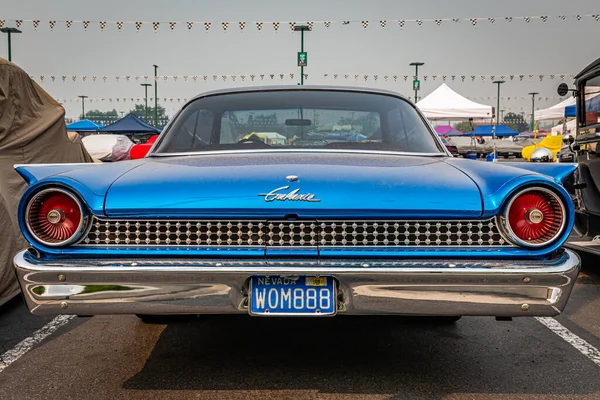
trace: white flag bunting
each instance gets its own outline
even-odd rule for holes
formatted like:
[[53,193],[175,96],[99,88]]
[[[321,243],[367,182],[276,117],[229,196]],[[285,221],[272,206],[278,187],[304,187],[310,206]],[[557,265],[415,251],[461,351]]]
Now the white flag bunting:
[[[294,32],[295,25],[307,25],[310,31],[316,26],[321,26],[326,30],[333,26],[348,27],[356,26],[366,30],[377,28],[382,29],[388,29],[393,26],[402,29],[411,26],[428,26],[438,27],[465,22],[475,29],[486,24],[499,26],[503,21],[506,25],[520,21],[529,24],[538,21],[545,25],[554,21],[561,22],[568,21],[579,22],[586,20],[600,22],[600,13],[592,14],[559,15],[500,16],[449,18],[388,19],[376,19],[371,21],[366,19],[332,21],[334,20],[305,22],[297,21],[181,21],[142,21],[138,20],[130,21],[116,20],[112,21],[100,20],[51,20],[43,21],[36,19],[0,19],[0,27],[14,25],[18,28],[25,24],[30,24],[36,30],[43,26],[48,26],[51,31],[57,31],[60,26],[67,31],[71,31],[77,26],[81,26],[84,30],[96,26],[103,32],[112,26],[119,32],[128,27],[138,32],[146,26],[154,32],[163,30],[173,32],[180,29],[191,31],[194,26],[203,26],[206,33],[212,28],[226,32],[233,30],[244,33],[252,28],[258,31],[262,31],[266,25],[272,26],[275,33],[279,32],[281,25],[290,25],[290,32]],[[162,25],[167,29],[161,29]]]
[[[190,78],[196,83],[200,77],[202,82],[207,82],[211,77],[214,82],[220,77],[223,82],[234,81],[239,77],[244,82],[248,76],[252,82],[256,79],[281,81],[294,78],[295,74],[290,72],[284,73],[259,73],[221,74],[191,75],[136,76],[127,75],[123,76],[102,76],[101,82],[130,82],[132,77],[136,83],[143,79],[145,83],[149,81],[174,82],[188,82]],[[418,77],[424,81],[429,80],[447,82],[474,82],[489,83],[498,78],[512,82],[535,81],[554,80],[563,81],[574,78],[575,74],[562,73],[542,74],[510,74],[483,75],[452,75],[444,74],[422,75]],[[395,83],[400,75],[393,75],[384,73],[372,74],[338,73],[310,73],[310,77],[329,80],[352,80],[357,81],[360,75],[364,81],[377,81],[381,76],[386,83],[392,78]],[[61,75],[59,82],[89,82],[87,75]],[[32,75],[30,78],[44,82],[49,76],[52,82],[57,82],[56,76],[48,75]],[[416,79],[414,75],[407,74],[402,76],[404,82],[408,82],[409,78]],[[96,76],[92,76],[91,82],[100,82]],[[304,74],[307,78],[309,74]]]

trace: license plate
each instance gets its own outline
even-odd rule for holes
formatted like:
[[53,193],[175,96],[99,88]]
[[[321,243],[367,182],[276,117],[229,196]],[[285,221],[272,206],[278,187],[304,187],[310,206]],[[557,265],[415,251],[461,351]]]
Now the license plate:
[[332,315],[336,313],[336,300],[335,283],[332,277],[320,276],[252,276],[250,282],[250,315]]

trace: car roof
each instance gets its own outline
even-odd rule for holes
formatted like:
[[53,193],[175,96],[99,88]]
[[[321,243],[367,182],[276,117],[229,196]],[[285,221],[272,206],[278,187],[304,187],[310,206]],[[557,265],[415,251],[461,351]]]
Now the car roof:
[[575,81],[577,82],[583,79],[587,79],[590,75],[600,73],[600,58],[598,58],[598,59],[591,63],[578,74],[575,77]]
[[208,91],[200,94],[192,98],[191,101],[201,98],[217,95],[240,93],[246,93],[272,91],[342,91],[360,93],[378,94],[396,97],[412,103],[410,99],[396,92],[382,89],[360,87],[338,86],[304,85],[265,85],[263,86],[257,86],[230,88]]

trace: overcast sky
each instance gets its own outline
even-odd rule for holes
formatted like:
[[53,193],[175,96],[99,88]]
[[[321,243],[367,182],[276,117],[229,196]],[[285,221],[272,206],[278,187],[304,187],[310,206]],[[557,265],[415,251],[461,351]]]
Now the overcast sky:
[[[320,24],[305,35],[305,49],[308,53],[307,84],[330,84],[371,86],[389,89],[412,96],[410,77],[407,83],[402,76],[414,74],[410,61],[425,61],[420,74],[429,76],[422,84],[421,96],[425,96],[441,84],[441,75],[467,75],[467,80],[446,81],[453,89],[468,97],[485,97],[477,102],[495,105],[496,87],[487,79],[482,83],[479,75],[527,75],[523,83],[516,78],[503,85],[501,97],[511,97],[510,101],[502,99],[501,109],[530,113],[531,102],[520,98],[533,90],[543,98],[536,108],[544,108],[559,102],[556,92],[559,79],[549,80],[549,74],[575,74],[599,56],[597,40],[600,24],[591,18],[559,20],[550,18],[546,24],[539,20],[506,22],[503,17],[545,16],[600,14],[599,0],[497,0],[307,0],[299,1],[277,0],[94,0],[0,0],[0,17],[12,26],[14,19],[41,20],[40,26],[35,31],[30,21],[22,24],[23,33],[13,37],[13,60],[31,75],[46,77],[40,84],[55,98],[72,100],[83,94],[93,98],[128,98],[127,102],[99,102],[86,105],[86,109],[117,109],[124,112],[134,107],[129,98],[143,98],[143,89],[133,76],[153,75],[153,64],[159,64],[159,75],[210,75],[208,83],[198,80],[159,81],[159,98],[187,98],[207,90],[224,87],[282,83],[277,74],[285,73],[284,83],[297,83],[299,74],[295,58],[300,45],[300,34],[291,32],[283,23],[277,34],[269,24],[258,33],[254,21],[371,21],[366,30],[358,22],[345,25],[333,22],[329,29]],[[60,22],[51,32],[48,20],[135,21],[208,21],[214,23],[208,32],[199,24],[190,31],[180,23],[172,33],[167,24],[162,24],[156,34],[148,23],[137,33],[134,24],[126,24],[121,33],[111,24],[102,32],[94,22],[85,32],[80,22],[68,30]],[[439,27],[433,22],[425,22],[422,27],[408,22],[403,29],[391,22],[382,30],[379,20],[437,19],[438,18],[480,18],[476,29],[467,20],[459,23],[443,22]],[[82,106],[76,100],[64,103],[68,116],[77,117]],[[90,81],[92,76],[132,76],[130,82],[121,81]],[[266,80],[242,81],[239,75],[267,74]],[[6,35],[0,37],[0,56],[7,57]],[[181,105],[175,101],[164,104],[171,115]],[[236,82],[222,80],[221,75],[238,75]],[[71,75],[87,76],[89,80],[72,82]],[[242,33],[236,25],[240,20],[249,23]],[[231,23],[225,33],[219,25],[223,20]],[[364,74],[380,76],[376,82],[371,78],[365,83]],[[486,17],[497,17],[496,23],[490,24]],[[532,83],[528,78],[529,73],[537,76]],[[55,83],[50,82],[50,75],[58,76]],[[272,73],[277,75],[272,82],[267,76]],[[360,74],[358,82],[354,82],[353,74]],[[62,83],[62,75],[68,75],[67,83]],[[216,82],[212,82],[212,75],[220,75]],[[471,75],[478,75],[474,84],[470,79]],[[335,81],[330,77],[334,74],[341,75]],[[343,80],[343,74],[349,74],[351,79]],[[398,75],[398,82],[393,82],[392,75]],[[541,83],[538,74],[546,76]]]

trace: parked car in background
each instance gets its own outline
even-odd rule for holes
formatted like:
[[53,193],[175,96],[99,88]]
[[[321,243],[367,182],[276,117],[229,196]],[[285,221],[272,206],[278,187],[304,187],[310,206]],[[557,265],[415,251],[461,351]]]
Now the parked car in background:
[[536,144],[529,146],[523,147],[522,152],[522,156],[526,161],[532,161],[532,156],[536,150],[542,148],[547,149],[550,155],[551,159],[550,161],[555,161],[560,150],[561,150],[563,143],[561,136],[547,136],[541,140]]
[[[412,102],[394,92],[336,87],[287,86],[220,90],[206,93],[188,102],[161,134],[151,152],[143,159],[96,165],[36,165],[16,167],[29,186],[21,200],[19,215],[21,229],[31,248],[16,255],[13,263],[29,309],[36,314],[136,314],[145,319],[158,314],[246,314],[263,317],[391,314],[437,316],[448,322],[470,315],[502,317],[556,315],[564,309],[580,269],[578,255],[562,247],[573,225],[573,203],[561,184],[576,168],[565,164],[495,164],[454,158]],[[344,141],[328,133],[318,134],[321,125],[347,123],[365,138]],[[275,132],[287,139],[270,142],[245,136],[254,132]]]
[[93,134],[82,138],[82,142],[89,154],[96,160],[106,162],[111,162],[127,160],[129,159],[130,150],[134,144],[127,136],[115,134]]
[[509,158],[521,158],[522,146],[510,138],[503,138],[499,139],[489,139],[487,143],[489,147],[496,150],[496,154],[500,157]]
[[145,157],[158,138],[158,135],[154,135],[149,138],[147,142],[133,145],[130,149],[129,154],[131,159],[139,159]]
[[459,157],[460,155],[457,146],[452,143],[451,140],[452,139],[441,138],[442,142],[446,148],[454,157]]
[[484,145],[480,144],[476,137],[467,136],[469,137],[452,137],[452,144],[456,146],[458,151],[460,155],[464,157],[470,154],[476,155],[476,158],[480,158],[493,151],[491,147],[486,144]]

